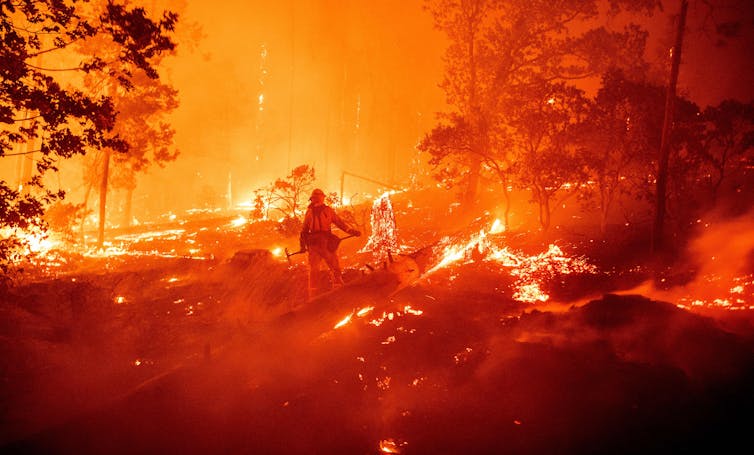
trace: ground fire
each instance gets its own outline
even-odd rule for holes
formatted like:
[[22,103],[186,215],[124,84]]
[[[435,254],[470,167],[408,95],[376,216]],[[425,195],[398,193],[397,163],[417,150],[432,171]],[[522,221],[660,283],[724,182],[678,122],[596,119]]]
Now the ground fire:
[[0,454],[517,454],[749,453],[754,402],[754,100],[751,2],[723,1],[489,0],[198,2],[178,0],[0,1],[0,361]]

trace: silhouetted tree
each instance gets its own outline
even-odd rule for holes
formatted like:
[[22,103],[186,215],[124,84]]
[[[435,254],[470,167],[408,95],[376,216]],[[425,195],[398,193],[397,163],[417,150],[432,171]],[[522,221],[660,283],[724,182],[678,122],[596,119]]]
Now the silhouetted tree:
[[[513,145],[517,152],[516,174],[519,184],[531,191],[533,201],[538,204],[540,225],[545,232],[549,228],[556,195],[567,190],[563,198],[571,197],[586,180],[585,164],[577,139],[580,125],[585,119],[587,112],[587,100],[581,91],[561,83],[549,83],[543,80],[536,86],[532,85],[527,93],[521,99],[511,124],[515,132]],[[557,205],[563,202],[562,198]]]
[[[64,196],[62,192],[53,192],[43,186],[42,176],[48,171],[57,171],[56,162],[84,153],[88,150],[109,149],[124,152],[128,149],[125,140],[110,133],[115,125],[116,111],[111,96],[83,91],[83,82],[72,80],[78,75],[108,74],[113,76],[121,88],[130,88],[133,72],[142,71],[151,78],[159,76],[152,63],[154,57],[175,47],[169,36],[177,20],[175,13],[166,12],[158,22],[148,19],[143,8],[133,8],[110,0],[99,11],[84,2],[40,0],[15,2],[0,1],[0,127],[0,156],[9,156],[15,144],[40,141],[39,149],[29,151],[39,154],[36,164],[37,175],[25,182],[23,191],[12,190],[5,181],[0,181],[0,190],[3,194],[3,209],[0,213],[0,226],[12,230],[43,225],[41,215],[45,205]],[[106,61],[97,54],[78,55],[73,48],[97,37],[106,37],[113,42],[118,51],[113,60]],[[9,258],[6,248],[20,245],[14,234],[0,246],[4,251],[0,260]],[[74,61],[74,66],[67,68],[47,63],[50,56],[61,56],[57,61]]]
[[[266,204],[269,210],[278,210],[285,218],[296,218],[301,210],[302,204],[302,198],[305,200],[312,189],[315,178],[315,172],[314,168],[308,165],[300,165],[293,169],[289,175],[284,178],[275,180],[268,190],[258,194],[262,195],[267,194],[267,200]],[[259,200],[264,201],[264,196]]]
[[626,199],[632,208],[637,200],[649,211],[648,203],[653,195],[648,177],[654,174],[656,159],[655,148],[659,140],[661,128],[663,88],[644,82],[631,81],[621,70],[610,70],[602,77],[602,85],[590,107],[587,119],[583,126],[580,140],[584,150],[584,160],[589,177],[594,184],[582,188],[583,200],[598,207],[600,216],[600,230],[604,233],[614,205]]
[[725,100],[718,105],[709,107],[702,112],[701,119],[704,128],[698,150],[696,150],[709,173],[707,180],[711,193],[712,203],[716,201],[722,185],[725,180],[737,180],[754,159],[754,102],[744,103],[734,100]]
[[[467,1],[433,0],[426,3],[427,9],[432,13],[437,27],[448,35],[449,43],[445,58],[446,66],[442,87],[454,112],[439,115],[440,125],[426,135],[419,148],[429,153],[441,180],[448,185],[465,184],[465,201],[474,200],[480,175],[491,171],[507,192],[510,171],[518,159],[517,150],[510,150],[511,137],[517,134],[512,128],[513,119],[520,116],[521,98],[541,81],[549,82],[575,79],[598,75],[612,65],[640,72],[647,67],[642,57],[647,33],[634,24],[617,33],[594,25],[599,13],[598,0],[570,0],[559,2],[543,0],[471,0]],[[649,11],[657,6],[657,1],[610,1],[612,15],[624,9]],[[525,105],[537,105],[537,94]]]
[[[112,187],[126,190],[126,201],[123,218],[126,225],[130,225],[132,216],[131,203],[136,184],[136,175],[144,172],[152,165],[162,166],[178,157],[178,152],[172,147],[175,131],[164,118],[178,106],[178,92],[171,86],[162,82],[158,79],[151,79],[142,74],[135,74],[133,80],[133,88],[126,92],[119,92],[113,99],[119,111],[113,131],[129,144],[129,152],[114,154],[111,170]],[[102,166],[96,168],[99,182],[102,182]],[[104,232],[105,218],[99,220],[101,232]],[[102,152],[102,159],[106,158],[106,152]]]

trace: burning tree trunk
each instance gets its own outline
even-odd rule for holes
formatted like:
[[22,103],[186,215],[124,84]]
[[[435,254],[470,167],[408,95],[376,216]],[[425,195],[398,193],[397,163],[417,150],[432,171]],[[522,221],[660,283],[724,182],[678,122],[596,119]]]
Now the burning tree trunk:
[[671,52],[671,69],[669,82],[667,90],[663,126],[661,140],[656,189],[656,203],[651,250],[656,251],[663,246],[664,235],[664,221],[666,213],[666,202],[667,182],[670,148],[670,135],[672,131],[672,126],[677,82],[678,78],[686,16],[688,7],[688,0],[681,0],[681,7],[678,20],[675,42]]
[[374,259],[378,262],[384,261],[391,251],[397,253],[398,247],[395,218],[394,214],[388,193],[385,193],[373,203],[371,214],[371,234],[366,245],[362,249],[362,251],[371,251]]

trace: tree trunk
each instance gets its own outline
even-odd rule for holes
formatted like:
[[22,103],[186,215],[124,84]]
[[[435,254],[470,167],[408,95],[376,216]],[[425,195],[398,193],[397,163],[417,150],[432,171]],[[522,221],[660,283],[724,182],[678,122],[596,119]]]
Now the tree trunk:
[[464,195],[464,202],[466,207],[470,209],[475,206],[478,190],[481,167],[481,161],[475,158],[472,162],[469,169],[469,177],[465,194]]
[[30,138],[26,143],[26,151],[24,155],[22,155],[23,159],[23,167],[20,181],[25,195],[29,194],[31,187],[27,184],[31,181],[33,174],[34,162],[34,147],[36,142],[34,138]]
[[124,206],[124,220],[123,225],[126,227],[130,227],[132,224],[132,205],[134,190],[133,186],[126,189],[125,203]]
[[665,109],[661,140],[656,187],[656,197],[655,216],[652,234],[651,252],[655,252],[662,248],[664,241],[664,224],[666,212],[667,184],[670,148],[670,138],[672,127],[677,82],[678,78],[686,16],[688,7],[688,0],[681,0],[681,5],[674,47],[672,51],[671,70],[669,83],[667,87]]
[[549,197],[545,195],[540,202],[540,221],[543,232],[547,232],[549,229],[551,221],[551,215],[550,210]]
[[505,181],[503,191],[505,199],[504,223],[504,225],[507,232],[510,228],[509,223],[509,217],[511,205],[510,193],[508,187],[507,181]]
[[80,224],[80,230],[81,240],[82,244],[85,244],[85,237],[84,228],[87,212],[88,201],[93,185],[91,182],[87,184],[84,197],[83,204],[83,213]]
[[97,246],[99,250],[103,249],[104,239],[104,234],[106,207],[108,181],[110,157],[111,153],[110,149],[106,149],[104,152],[104,160],[102,177],[100,183],[99,206],[98,235]]

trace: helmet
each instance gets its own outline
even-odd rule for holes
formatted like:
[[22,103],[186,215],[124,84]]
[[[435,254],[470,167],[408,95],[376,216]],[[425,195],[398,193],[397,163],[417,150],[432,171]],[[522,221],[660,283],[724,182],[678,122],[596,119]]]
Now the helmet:
[[315,197],[319,196],[324,197],[325,195],[324,191],[318,188],[317,188],[313,190],[309,199],[309,200],[313,200]]

